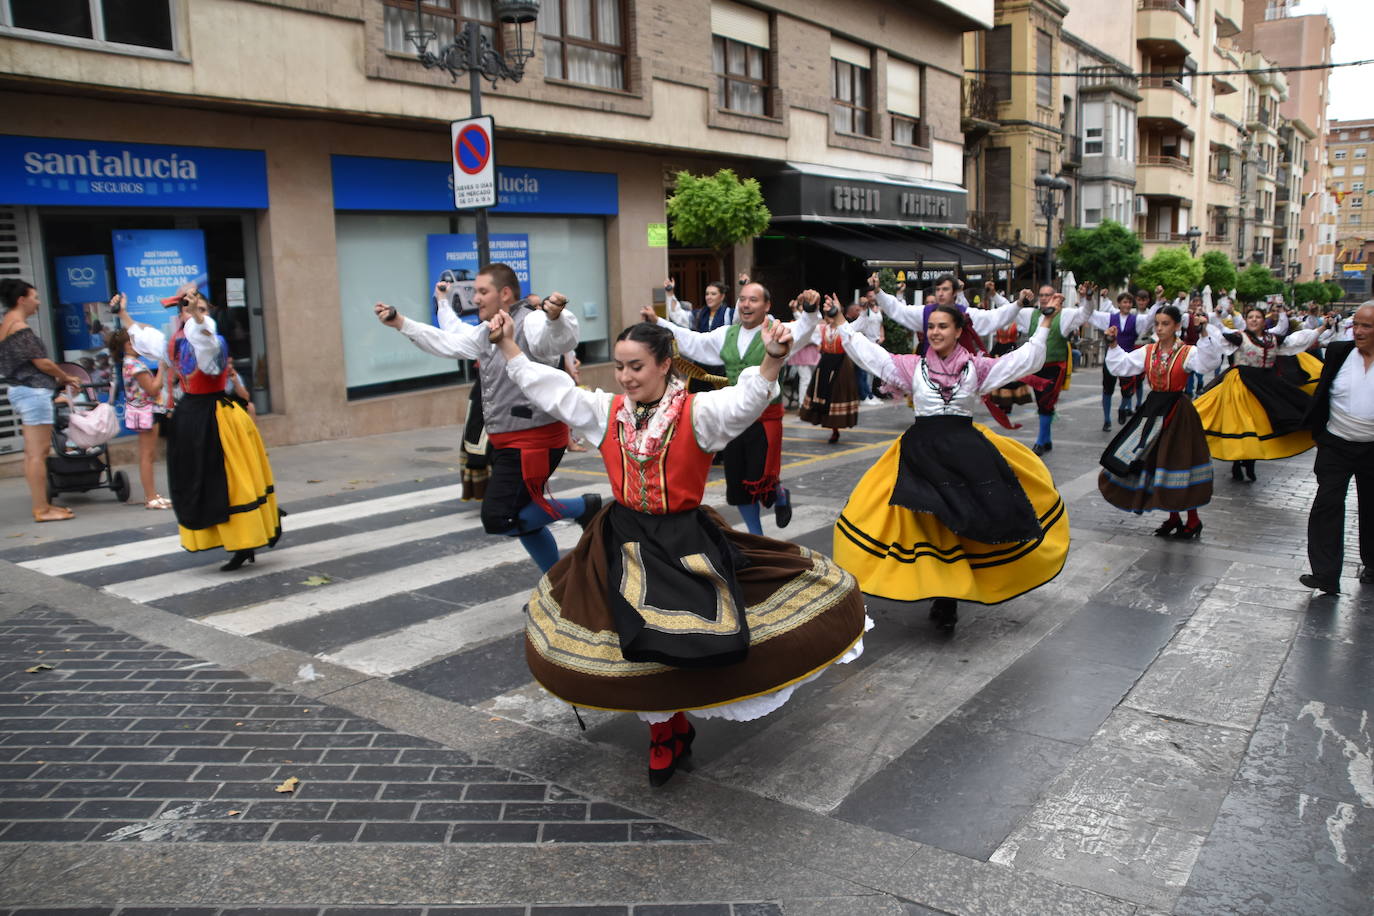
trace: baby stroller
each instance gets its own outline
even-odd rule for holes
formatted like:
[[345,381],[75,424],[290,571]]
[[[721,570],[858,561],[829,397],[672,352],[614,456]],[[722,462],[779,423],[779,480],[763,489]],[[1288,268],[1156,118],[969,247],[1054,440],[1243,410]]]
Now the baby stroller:
[[[130,483],[124,471],[113,471],[109,458],[108,446],[103,444],[85,448],[79,447],[70,441],[67,434],[71,410],[69,405],[58,403],[56,408],[52,434],[52,454],[46,458],[47,478],[47,497],[50,502],[58,493],[73,492],[86,492],[93,489],[107,488],[113,490],[119,502],[127,502],[131,492]],[[79,402],[92,405],[98,403],[98,393],[87,371],[78,364],[66,362],[59,364],[62,370],[83,381],[75,397]]]

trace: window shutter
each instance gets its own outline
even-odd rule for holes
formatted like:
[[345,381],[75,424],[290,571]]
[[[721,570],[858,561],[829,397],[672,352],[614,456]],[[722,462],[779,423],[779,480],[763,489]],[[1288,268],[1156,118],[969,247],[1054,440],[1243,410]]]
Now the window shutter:
[[1011,215],[1011,149],[1004,147],[994,147],[986,150],[986,197],[988,209],[1000,221],[1010,221]]
[[711,26],[713,34],[754,46],[767,49],[771,46],[770,36],[769,15],[764,11],[727,0],[713,0],[711,7]]
[[894,113],[916,118],[921,117],[920,96],[920,72],[918,67],[909,62],[889,57],[887,67],[887,80],[888,110]]
[[[1011,26],[1001,25],[993,28],[986,36],[986,69],[1006,71],[1011,70]],[[1011,76],[1007,73],[988,73],[984,81],[994,89],[998,100],[1010,100],[1012,95],[1011,86]]]
[[831,57],[865,69],[872,68],[872,59],[870,49],[866,47],[832,35],[831,40]]

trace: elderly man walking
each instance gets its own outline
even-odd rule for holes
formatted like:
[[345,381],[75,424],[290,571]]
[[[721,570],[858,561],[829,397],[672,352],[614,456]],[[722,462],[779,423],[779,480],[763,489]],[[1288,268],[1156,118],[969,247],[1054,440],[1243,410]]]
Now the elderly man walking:
[[1318,490],[1308,518],[1308,551],[1311,573],[1300,577],[1301,584],[1328,594],[1338,594],[1345,534],[1345,503],[1351,476],[1356,481],[1359,546],[1363,567],[1359,579],[1362,584],[1374,584],[1374,304],[1363,305],[1353,314],[1352,340],[1333,343],[1328,347],[1324,366],[1307,419],[1318,447],[1313,469],[1318,481]]

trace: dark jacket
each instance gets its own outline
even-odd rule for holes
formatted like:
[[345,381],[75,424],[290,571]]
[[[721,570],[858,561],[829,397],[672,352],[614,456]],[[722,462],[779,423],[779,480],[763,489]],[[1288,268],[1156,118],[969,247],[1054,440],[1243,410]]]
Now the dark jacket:
[[1355,350],[1354,341],[1338,341],[1327,346],[1322,372],[1310,406],[1304,418],[1303,427],[1313,431],[1314,437],[1319,443],[1327,436],[1326,425],[1330,412],[1330,394],[1335,378],[1347,359]]

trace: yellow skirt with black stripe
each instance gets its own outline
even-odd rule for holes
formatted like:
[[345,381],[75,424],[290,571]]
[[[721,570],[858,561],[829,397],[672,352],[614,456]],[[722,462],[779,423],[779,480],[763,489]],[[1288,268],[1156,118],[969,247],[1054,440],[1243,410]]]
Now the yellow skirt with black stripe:
[[221,548],[232,552],[266,547],[274,543],[280,533],[280,522],[272,472],[266,450],[252,418],[235,403],[220,401],[215,406],[215,415],[224,456],[224,465],[228,488],[229,521],[202,529],[192,529],[178,525],[181,546],[189,552]]
[[[1276,432],[1271,411],[1246,383],[1240,371],[1234,368],[1227,371],[1221,379],[1194,401],[1206,438],[1209,453],[1215,459],[1226,461],[1259,460],[1278,460],[1298,455],[1314,447],[1314,442],[1310,429],[1292,429],[1292,422],[1287,425],[1289,432]],[[1306,391],[1309,386],[1289,386],[1288,391],[1297,400],[1310,400],[1310,395],[1297,395],[1297,390]],[[1284,408],[1291,416],[1295,406],[1275,404],[1275,408]],[[1269,384],[1277,386],[1288,385],[1274,377]]]
[[1045,465],[1030,449],[975,422],[974,429],[990,441],[1015,474],[1041,523],[1040,539],[995,545],[961,537],[949,529],[934,515],[889,504],[898,472],[901,443],[899,438],[861,478],[836,523],[832,555],[837,563],[855,576],[863,593],[894,600],[913,601],[942,597],[995,605],[1050,582],[1064,567],[1070,538],[1068,512]]

